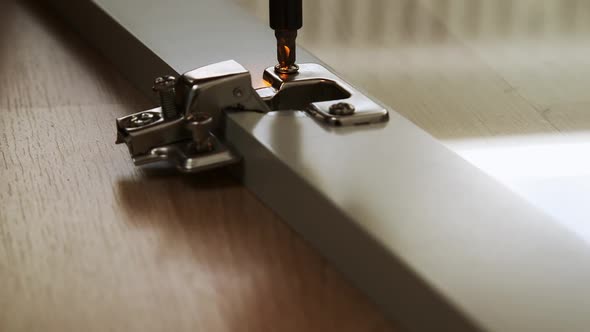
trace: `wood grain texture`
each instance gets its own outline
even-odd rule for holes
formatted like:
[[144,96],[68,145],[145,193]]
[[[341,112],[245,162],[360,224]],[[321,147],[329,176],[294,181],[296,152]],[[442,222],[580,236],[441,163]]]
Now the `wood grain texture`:
[[[58,21],[36,7],[13,0],[5,0],[0,15],[0,129],[0,331],[389,331],[393,328],[370,303],[254,197],[222,171],[193,177],[170,174],[147,174],[133,167],[124,146],[114,146],[114,119],[150,105],[104,61]],[[564,137],[590,131],[590,2],[583,0],[374,0],[360,1],[325,0],[305,2],[305,24],[300,43],[348,78],[444,142],[494,139],[498,137],[553,135]],[[266,0],[236,0],[259,14],[266,21]],[[574,180],[577,190],[584,181],[590,187],[589,177]]]
[[114,119],[147,106],[146,101],[107,64],[58,21],[41,9],[16,1],[4,1],[0,19],[0,70],[4,76],[0,83],[0,331],[391,331],[392,327],[375,308],[271,212],[224,172],[217,172],[194,176],[184,176],[171,173],[147,174],[132,166],[125,146],[114,146],[115,133]]

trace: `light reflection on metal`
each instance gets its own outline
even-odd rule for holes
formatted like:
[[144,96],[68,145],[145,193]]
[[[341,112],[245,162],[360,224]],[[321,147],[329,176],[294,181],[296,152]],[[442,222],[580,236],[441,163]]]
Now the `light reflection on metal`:
[[118,143],[125,143],[136,165],[156,164],[163,161],[173,165],[182,172],[197,172],[229,165],[238,162],[241,158],[223,143],[221,127],[223,112],[229,109],[254,110],[261,112],[270,111],[251,85],[251,77],[249,72],[235,61],[225,61],[188,72],[176,81],[175,89],[181,112],[177,118],[168,119],[163,116],[162,108],[141,112],[117,119]]
[[[333,126],[349,126],[380,123],[389,120],[389,113],[385,108],[375,102],[327,69],[319,64],[301,64],[298,75],[289,75],[277,73],[272,67],[267,69],[264,74],[264,79],[271,84],[272,88],[261,89],[259,93],[267,103],[272,110],[304,110],[309,114],[324,123]],[[275,89],[275,94],[269,93],[269,89]]]
[[388,111],[364,95],[321,65],[313,64],[304,64],[297,75],[279,74],[271,67],[265,71],[264,78],[269,86],[256,90],[251,86],[250,72],[236,62],[231,60],[200,68],[186,73],[175,81],[174,91],[179,102],[178,109],[184,111],[176,117],[165,117],[161,107],[117,119],[118,142],[127,144],[135,165],[150,165],[165,161],[183,172],[197,172],[226,166],[238,162],[241,158],[232,151],[224,137],[224,117],[226,112],[251,111],[266,113],[271,111],[294,110],[304,111],[328,125],[335,126],[347,126],[378,123],[388,121]]

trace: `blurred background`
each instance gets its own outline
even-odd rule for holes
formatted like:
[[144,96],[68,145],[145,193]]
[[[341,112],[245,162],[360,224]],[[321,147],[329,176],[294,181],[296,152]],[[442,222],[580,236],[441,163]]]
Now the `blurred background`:
[[[453,150],[568,226],[590,242],[590,163],[590,0],[309,0],[304,2],[304,27],[300,31],[299,44],[339,72],[344,77],[427,131]],[[268,0],[234,0],[266,23],[268,19]]]
[[[508,111],[497,117],[480,121],[462,113],[479,113],[472,108],[467,112],[460,107],[456,111],[458,116],[444,126],[428,121],[413,105],[416,93],[424,99],[430,89],[437,88],[431,93],[441,99],[450,94],[455,100],[457,88],[464,91],[462,105],[471,104],[470,95],[478,94],[481,88],[477,82],[493,76],[503,79],[536,109],[542,112],[556,103],[590,102],[587,77],[590,73],[590,0],[328,0],[314,1],[304,1],[304,25],[297,42],[353,82],[439,138],[445,139],[489,135],[519,134],[552,131],[552,126],[537,125],[528,119],[528,126],[515,128],[512,124],[515,115]],[[557,113],[546,113],[548,121],[560,130],[584,130],[590,127],[590,118],[582,114],[572,114],[574,119],[565,125]],[[234,0],[255,14],[264,22],[268,22],[268,0]],[[476,81],[463,79],[477,75]]]

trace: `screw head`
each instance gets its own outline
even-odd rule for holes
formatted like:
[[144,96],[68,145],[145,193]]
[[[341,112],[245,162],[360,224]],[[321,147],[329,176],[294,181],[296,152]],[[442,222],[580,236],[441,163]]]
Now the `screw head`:
[[275,67],[275,72],[279,74],[288,75],[294,74],[298,73],[299,69],[299,66],[296,64],[294,64],[290,66],[284,67],[279,64],[278,63]]
[[155,79],[153,87],[153,91],[158,92],[171,90],[175,86],[176,82],[176,78],[173,76],[163,76]]
[[339,103],[337,103],[330,106],[329,111],[330,115],[346,116],[354,114],[355,110],[355,108],[352,104],[343,102]]
[[130,122],[131,127],[134,128],[145,126],[149,124],[153,123],[158,120],[158,117],[154,114],[150,112],[145,112],[131,117]]

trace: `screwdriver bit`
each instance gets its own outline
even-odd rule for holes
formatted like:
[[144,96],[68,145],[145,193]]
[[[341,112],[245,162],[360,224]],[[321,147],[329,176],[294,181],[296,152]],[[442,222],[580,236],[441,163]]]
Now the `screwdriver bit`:
[[303,23],[302,12],[302,0],[269,0],[270,26],[275,32],[275,36],[277,41],[277,55],[278,63],[275,68],[278,73],[285,74],[293,74],[297,72],[299,68],[295,63],[296,59],[296,45],[297,31],[301,28]]

